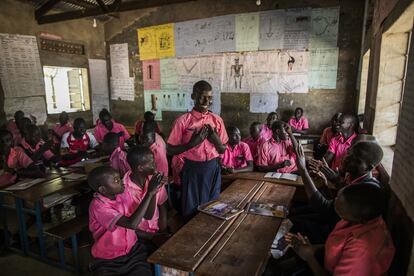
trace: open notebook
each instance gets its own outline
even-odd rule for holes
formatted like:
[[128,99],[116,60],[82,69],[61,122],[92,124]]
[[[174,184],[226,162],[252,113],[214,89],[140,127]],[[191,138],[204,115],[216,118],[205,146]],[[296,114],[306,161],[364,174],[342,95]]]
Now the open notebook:
[[288,173],[287,173],[269,172],[265,174],[264,178],[282,179],[287,180],[293,181],[297,181],[298,177],[297,175]]

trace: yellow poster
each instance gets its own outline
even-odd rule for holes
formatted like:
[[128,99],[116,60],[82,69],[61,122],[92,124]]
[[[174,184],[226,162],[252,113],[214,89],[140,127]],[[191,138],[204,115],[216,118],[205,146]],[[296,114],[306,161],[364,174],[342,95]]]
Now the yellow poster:
[[140,56],[140,60],[142,60],[157,59],[158,57],[157,53],[155,28],[153,27],[149,27],[145,28],[142,28],[138,29],[138,45]]
[[168,57],[175,57],[174,32],[174,23],[169,24],[159,25],[150,27],[142,28],[138,29],[138,45],[140,56],[140,60],[144,60],[157,59]]
[[175,55],[174,34],[174,23],[169,23],[171,24],[167,24],[155,26],[156,32],[157,53],[159,58],[172,57],[176,56]]

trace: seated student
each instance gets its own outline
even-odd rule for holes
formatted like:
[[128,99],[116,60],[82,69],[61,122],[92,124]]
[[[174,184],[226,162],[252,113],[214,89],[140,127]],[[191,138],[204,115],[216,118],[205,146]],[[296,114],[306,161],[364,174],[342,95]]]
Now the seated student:
[[324,157],[329,166],[333,169],[337,170],[341,167],[342,161],[352,144],[352,140],[358,135],[356,131],[358,124],[356,117],[349,114],[345,114],[340,117],[339,124],[339,135],[338,135],[331,139],[327,152]]
[[184,160],[184,163],[181,174],[181,183],[182,193],[181,200],[182,206],[181,211],[184,216],[188,218],[196,212],[198,206],[219,197],[221,186],[221,169],[218,162],[219,155],[224,153],[228,137],[221,117],[208,110],[212,104],[213,98],[212,87],[207,81],[200,81],[194,84],[193,91],[191,96],[194,101],[194,106],[193,110],[182,115],[178,118],[175,121],[167,143],[167,151],[170,156],[181,155]]
[[[127,208],[127,215],[134,212],[135,209],[141,204],[149,189],[150,182],[155,178],[163,177],[163,174],[155,171],[154,155],[148,147],[138,146],[133,148],[128,152],[127,159],[130,166],[131,170],[125,174],[123,181],[126,191],[130,193],[132,201]],[[167,228],[167,218],[168,196],[165,187],[161,186],[157,190],[155,195],[150,202],[143,218],[139,224],[137,233],[139,237],[147,240],[149,246],[152,247],[150,242],[154,237],[156,232],[165,232]]]
[[44,177],[44,172],[40,171],[34,164],[33,160],[29,157],[21,147],[14,147],[13,139],[12,135],[9,131],[5,130],[0,130],[0,149],[2,169],[3,172],[0,176],[0,188],[8,186],[14,183],[17,179],[17,175],[36,178],[39,177]]
[[86,124],[85,120],[81,118],[74,119],[74,128],[73,132],[68,132],[63,135],[61,142],[61,151],[62,159],[61,164],[65,166],[65,165],[69,165],[74,164],[80,161],[87,156],[87,150],[97,148],[98,144],[93,134],[86,131]]
[[[334,201],[327,199],[316,187],[306,167],[306,162],[302,147],[298,147],[296,151],[298,168],[303,180],[306,195],[312,208],[313,213],[301,214],[296,214],[290,218],[294,225],[294,229],[299,232],[304,233],[309,236],[312,241],[323,242],[326,238],[327,234],[331,231],[336,223],[339,219],[334,207]],[[372,176],[372,171],[374,164],[378,164],[381,160],[383,155],[381,147],[377,144],[365,141],[355,145],[355,151],[349,151],[343,162],[343,171],[349,184],[355,185],[363,183],[381,187],[379,181]]]
[[319,141],[319,143],[316,147],[315,150],[315,158],[319,160],[320,159],[325,155],[328,148],[330,142],[332,138],[339,134],[339,119],[341,115],[341,113],[336,113],[331,119],[331,126],[324,129]]
[[261,128],[260,135],[260,140],[264,142],[265,141],[269,140],[272,136],[273,135],[272,128],[273,123],[277,121],[279,118],[278,114],[276,112],[272,112],[270,113],[269,113],[266,120],[266,124],[263,124]]
[[136,230],[148,211],[150,204],[156,196],[158,190],[161,185],[161,177],[153,177],[147,186],[147,192],[141,198],[140,204],[128,215],[127,210],[135,201],[132,194],[126,191],[126,184],[123,183],[118,174],[113,168],[106,166],[93,169],[88,176],[88,184],[95,192],[94,197],[91,202],[89,208],[89,230],[91,231],[94,241],[91,249],[91,253],[94,259],[90,265],[91,272],[95,275],[152,275],[151,265],[146,262],[148,255],[146,248],[137,237]]
[[[384,193],[378,186],[365,183],[345,187],[340,190],[334,204],[337,212],[341,219],[329,235],[323,247],[312,245],[307,237],[299,234],[293,234],[289,233],[285,238],[299,257],[305,261],[314,275],[385,275],[389,269],[395,253],[395,248],[391,236],[381,215],[384,208]],[[324,259],[323,263],[318,261],[315,255],[318,248],[324,250]]]
[[122,150],[119,146],[119,138],[117,134],[115,133],[110,133],[112,132],[106,134],[103,141],[102,148],[105,154],[110,155],[110,159],[109,159],[111,167],[118,171],[118,172],[122,178],[130,169],[130,167],[127,161],[127,156],[126,152]]
[[39,128],[35,125],[31,125],[27,128],[27,132],[20,145],[28,156],[32,159],[35,164],[43,168],[46,165],[50,165],[50,163],[54,163],[58,162],[60,158],[56,155],[50,150],[54,141],[50,141],[44,142],[41,138],[41,133]]
[[18,133],[14,133],[16,134],[13,136],[15,145],[20,145],[27,132],[28,127],[31,125],[32,125],[32,121],[28,118],[26,117],[20,118],[18,122],[17,120]]
[[107,109],[102,109],[100,113],[99,114],[99,120],[97,120],[97,123],[95,127],[94,134],[96,140],[100,143],[104,142],[103,141],[104,136],[109,132],[117,133],[119,136],[119,144],[122,150],[125,146],[126,141],[127,143],[130,142],[129,140],[131,137],[126,128],[121,124],[112,119],[111,115]]
[[241,139],[241,135],[239,129],[231,126],[227,128],[227,131],[229,138],[225,151],[221,158],[222,168],[227,173],[248,172],[253,171],[253,158],[249,146],[245,143],[240,141]]
[[20,131],[18,127],[18,124],[20,120],[24,117],[24,112],[20,110],[19,110],[14,113],[14,119],[10,119],[6,124],[6,129],[13,135],[13,139],[19,138],[19,142],[18,140],[19,144],[21,139],[22,139]]
[[143,128],[141,134],[138,138],[138,143],[142,145],[150,148],[154,155],[156,169],[158,172],[162,172],[165,176],[168,176],[169,167],[167,158],[166,145],[163,139],[159,134],[155,132],[156,128],[156,123],[149,121],[144,123]]
[[253,122],[250,126],[250,137],[246,138],[241,141],[245,142],[249,146],[253,159],[255,165],[257,164],[258,154],[258,146],[260,143],[260,135],[262,124],[259,122]]
[[288,122],[288,123],[291,127],[293,132],[296,133],[302,134],[306,134],[309,127],[308,119],[307,118],[303,116],[303,109],[300,107],[299,107],[295,109],[294,117],[290,118]]
[[291,173],[297,170],[295,158],[294,145],[296,141],[289,138],[287,134],[291,132],[290,126],[281,121],[275,121],[272,126],[273,135],[270,139],[259,146],[259,153],[257,165],[257,170],[264,172],[272,172]]
[[135,134],[137,137],[141,135],[143,128],[145,122],[155,122],[155,124],[155,132],[160,135],[162,136],[162,133],[161,128],[158,122],[156,122],[155,121],[155,115],[153,112],[149,111],[148,111],[144,113],[144,120],[140,120],[136,122],[135,127]]
[[56,123],[52,130],[52,133],[54,137],[54,143],[58,145],[59,146],[61,142],[62,137],[65,133],[69,132],[73,132],[73,128],[70,122],[69,121],[69,116],[64,110],[59,116],[59,123]]

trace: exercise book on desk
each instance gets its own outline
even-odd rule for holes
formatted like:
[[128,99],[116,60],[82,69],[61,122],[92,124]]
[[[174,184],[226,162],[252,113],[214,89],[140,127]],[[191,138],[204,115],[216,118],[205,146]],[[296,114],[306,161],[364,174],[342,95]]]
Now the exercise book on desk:
[[199,206],[198,209],[201,212],[217,217],[221,219],[228,220],[233,217],[243,212],[243,209],[237,208],[227,203],[216,200],[214,200]]
[[64,202],[69,199],[78,194],[78,192],[74,192],[64,193],[59,192],[48,196],[43,199],[43,205],[45,208],[49,208],[57,205]]
[[248,204],[247,208],[247,212],[251,214],[266,216],[282,218],[286,218],[288,214],[288,210],[286,206],[269,203],[252,202]]
[[39,178],[35,179],[25,179],[20,181],[13,185],[6,188],[5,190],[10,191],[15,191],[24,190],[29,188],[39,183],[46,181],[46,179],[44,178]]
[[288,173],[287,173],[269,172],[265,174],[264,178],[282,179],[287,180],[293,181],[297,181],[298,177],[297,175]]

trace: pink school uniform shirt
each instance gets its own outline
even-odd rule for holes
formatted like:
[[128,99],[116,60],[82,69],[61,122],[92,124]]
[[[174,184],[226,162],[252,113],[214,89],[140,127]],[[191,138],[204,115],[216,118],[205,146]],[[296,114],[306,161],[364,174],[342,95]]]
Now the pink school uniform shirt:
[[6,125],[6,129],[12,134],[14,142],[15,145],[19,145],[21,142],[23,138],[20,132],[14,119],[12,119],[8,121]]
[[334,154],[334,158],[331,164],[331,168],[335,170],[340,168],[342,164],[342,162],[347,153],[348,149],[351,147],[353,139],[354,139],[358,136],[355,132],[347,139],[346,140],[342,134],[341,134],[332,138],[329,144],[329,146],[328,151]]
[[[24,151],[21,147],[15,147],[10,149],[10,152],[7,158],[7,166],[11,169],[17,170],[29,167],[33,162],[30,158]],[[4,187],[9,185],[15,182],[17,177],[16,174],[13,174],[9,172],[3,172],[0,177],[0,187]]]
[[293,127],[297,130],[302,130],[307,129],[309,128],[308,119],[302,116],[299,120],[295,120],[297,119],[294,117],[290,118],[288,122],[289,125]]
[[[128,206],[126,214],[129,216],[133,214],[141,203],[143,199],[147,192],[147,188],[152,176],[147,177],[143,188],[139,186],[132,181],[130,177],[131,170],[124,175],[123,182],[125,185],[125,191],[122,195],[123,197],[126,192],[132,200]],[[167,193],[164,186],[158,190],[156,196],[156,203],[157,207],[155,208],[153,216],[150,220],[142,219],[138,226],[139,229],[146,232],[154,233],[159,230],[158,222],[159,218],[159,212],[158,207],[167,201],[168,197]]]
[[340,276],[344,275],[355,276],[366,276],[364,275],[376,276],[385,275],[391,264],[395,251],[392,239],[382,217],[378,217],[365,224],[359,224],[353,225],[347,221],[341,220],[337,223],[335,228],[328,237],[325,246],[325,259],[324,264],[329,273]]
[[116,133],[118,133],[122,131],[124,134],[123,136],[119,138],[119,144],[122,149],[124,149],[124,145],[126,140],[130,139],[130,135],[127,130],[123,125],[112,120],[113,124],[113,127],[111,131],[108,130],[100,121],[101,120],[97,120],[96,126],[94,131],[94,135],[96,139],[99,143],[102,143],[103,141],[104,136],[109,132]]
[[296,155],[295,155],[292,143],[290,139],[282,141],[281,140],[278,144],[273,137],[262,144],[259,149],[258,166],[272,166],[282,162],[286,160],[290,160],[291,165],[277,170],[277,172],[284,173],[289,173],[293,172],[297,170],[296,161]]
[[333,132],[332,127],[328,127],[324,129],[321,137],[319,143],[322,144],[329,145],[330,142],[332,138],[336,136],[336,133]]
[[118,171],[121,177],[123,177],[126,173],[126,172],[130,171],[130,167],[127,161],[126,152],[124,151],[119,147],[117,147],[112,153],[110,157],[110,161],[111,167]]
[[263,124],[259,135],[259,138],[261,142],[264,142],[270,139],[273,135],[272,129],[267,126],[267,124]]
[[54,127],[53,126],[53,131],[60,137],[61,137],[67,132],[73,132],[73,127],[69,122],[64,125],[62,127],[60,123],[56,123]]
[[[39,150],[44,143],[44,141],[42,140],[37,143],[33,149],[27,142],[26,142],[24,138],[22,139],[21,145],[23,148],[31,153],[33,153]],[[53,152],[51,150],[47,150],[43,153],[43,157],[47,160],[48,160],[54,156]]]
[[249,161],[253,161],[253,158],[249,147],[246,143],[242,142],[238,143],[233,148],[228,144],[227,143],[226,149],[222,157],[222,165],[225,167],[238,169],[239,168],[243,168],[247,166],[247,162]]
[[162,172],[165,176],[168,176],[168,162],[167,158],[166,145],[163,139],[159,134],[155,133],[155,141],[150,147],[150,148],[154,155],[155,165],[156,165],[156,169],[158,172]]
[[[215,128],[222,143],[225,144],[228,142],[228,136],[223,121],[221,117],[209,111],[204,114],[193,109],[192,111],[182,115],[175,121],[167,143],[174,146],[187,144],[195,131],[199,131],[205,124],[209,124],[213,129]],[[187,151],[182,154],[183,158],[195,161],[208,161],[218,157],[219,155],[214,145],[205,139],[201,144]]]
[[259,138],[256,140],[253,139],[255,138],[249,137],[242,140],[242,141],[248,145],[250,149],[253,159],[255,165],[257,163],[258,155],[258,151],[259,145],[261,142]]
[[127,209],[133,202],[129,195],[124,192],[120,195],[117,195],[114,201],[98,193],[95,193],[89,207],[89,230],[91,231],[94,241],[91,251],[93,257],[103,259],[113,259],[118,257],[127,255],[130,251],[137,241],[137,236],[134,230],[118,226],[116,224],[121,217],[126,216]]

